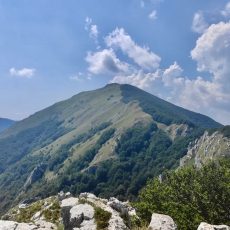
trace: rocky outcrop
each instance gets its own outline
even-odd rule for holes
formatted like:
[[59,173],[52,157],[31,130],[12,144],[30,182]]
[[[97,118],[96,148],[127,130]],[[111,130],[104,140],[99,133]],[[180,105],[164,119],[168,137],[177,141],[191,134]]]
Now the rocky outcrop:
[[[139,229],[140,220],[136,213],[135,209],[127,202],[122,202],[113,197],[109,199],[104,199],[97,197],[93,194],[89,193],[82,193],[77,197],[72,197],[70,193],[61,192],[56,196],[50,197],[43,200],[40,200],[22,207],[20,205],[7,213],[3,218],[5,220],[0,220],[0,230],[55,230],[59,229],[70,230],[95,230],[99,229],[114,230],[128,230]],[[153,213],[151,220],[147,230],[177,230],[177,226],[170,216],[161,214]],[[197,230],[230,230],[229,226],[223,225],[212,225],[205,223],[201,223]]]
[[177,230],[177,227],[173,220],[170,216],[166,215],[153,213],[152,216],[151,221],[149,225],[148,230]]
[[[73,230],[71,229],[80,230],[96,230],[97,226],[97,221],[98,221],[95,217],[95,210],[97,209],[103,210],[104,213],[109,213],[110,218],[106,221],[108,222],[103,224],[107,225],[107,230],[122,230],[131,229],[125,223],[125,222],[121,216],[125,217],[125,213],[128,220],[129,218],[129,211],[131,208],[128,209],[128,204],[124,202],[121,202],[114,198],[109,199],[111,200],[103,199],[99,198],[92,194],[88,193],[83,193],[79,195],[78,202],[73,205],[75,203],[69,200],[74,198],[69,198],[62,200],[61,209],[62,207],[62,216],[64,225],[66,230]],[[73,206],[68,206],[67,210],[67,203]],[[134,216],[134,212],[131,212]]]
[[45,171],[46,167],[46,165],[44,164],[40,164],[36,166],[30,174],[27,179],[23,187],[25,189],[26,189],[32,184],[42,177]]
[[226,225],[211,225],[204,222],[202,222],[199,226],[197,230],[230,230],[230,227]]
[[[72,224],[70,220],[70,212],[71,208],[77,205],[79,201],[79,199],[78,198],[70,197],[69,198],[63,199],[61,202],[61,214],[63,223],[66,229],[72,229]],[[61,199],[63,198],[62,196]]]
[[20,223],[12,221],[8,221],[0,220],[0,230],[56,230],[57,228],[54,224],[44,221],[40,221],[36,223]]
[[194,165],[199,168],[208,161],[219,158],[219,157],[230,156],[230,138],[226,137],[221,133],[217,131],[212,134],[209,134],[207,130],[200,138],[195,140],[195,142],[189,144],[188,150],[186,155],[180,160],[180,167],[183,167],[189,165]]

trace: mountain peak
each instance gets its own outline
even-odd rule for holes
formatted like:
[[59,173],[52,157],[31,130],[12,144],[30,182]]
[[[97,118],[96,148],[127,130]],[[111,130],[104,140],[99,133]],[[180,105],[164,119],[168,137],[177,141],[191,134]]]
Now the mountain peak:
[[127,84],[122,85],[114,83],[99,89],[78,94],[69,99],[55,104],[17,123],[0,134],[0,186],[1,190],[0,199],[0,211],[7,209],[16,196],[15,203],[28,197],[51,195],[61,189],[71,189],[75,194],[85,191],[103,195],[119,196],[123,199],[130,198],[136,195],[148,178],[160,174],[164,168],[170,169],[179,163],[179,159],[185,154],[188,144],[204,132],[206,128],[217,128],[222,125],[205,116],[189,111],[174,105],[135,87]]

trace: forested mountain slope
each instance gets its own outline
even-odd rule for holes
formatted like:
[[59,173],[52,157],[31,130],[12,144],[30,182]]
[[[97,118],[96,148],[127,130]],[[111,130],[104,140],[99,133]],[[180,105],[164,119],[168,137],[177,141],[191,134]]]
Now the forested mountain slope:
[[15,122],[15,121],[8,119],[4,118],[0,118],[0,132],[1,132],[6,129],[13,125]]
[[143,186],[148,178],[158,175],[165,170],[179,166],[179,159],[186,154],[188,144],[203,134],[204,130],[208,128],[220,128],[220,124],[206,116],[189,111],[169,103],[133,86],[127,85],[111,84],[97,90],[81,93],[65,101],[60,102],[37,113],[24,120],[17,123],[0,134],[0,209],[2,213],[11,206],[26,198],[43,197],[56,193],[61,190],[69,190],[74,194],[86,191],[106,197],[115,195],[121,199],[128,198],[134,200],[138,192]]

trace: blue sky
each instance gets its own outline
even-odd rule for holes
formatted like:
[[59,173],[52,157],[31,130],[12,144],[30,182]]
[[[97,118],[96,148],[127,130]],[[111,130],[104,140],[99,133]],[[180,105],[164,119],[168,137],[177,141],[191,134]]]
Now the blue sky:
[[81,91],[99,88],[110,82],[127,83],[137,86],[173,103],[207,115],[224,124],[230,124],[230,62],[230,2],[226,0],[211,0],[207,1],[193,0],[186,1],[182,0],[99,0],[66,0],[0,0],[0,28],[1,32],[0,41],[0,117],[6,117],[14,119],[21,119],[56,102],[67,98]]

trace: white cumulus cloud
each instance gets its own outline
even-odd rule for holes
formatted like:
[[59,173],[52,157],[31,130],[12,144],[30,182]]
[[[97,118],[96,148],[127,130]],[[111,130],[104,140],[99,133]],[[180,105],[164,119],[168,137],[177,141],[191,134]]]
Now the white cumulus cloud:
[[126,75],[118,75],[114,77],[112,81],[114,82],[131,84],[137,86],[180,106],[208,115],[225,124],[229,124],[230,120],[230,70],[229,66],[230,60],[230,22],[219,22],[221,23],[211,25],[198,39],[194,48],[191,52],[192,59],[196,61],[198,72],[209,72],[209,78],[200,76],[194,78],[188,77],[183,75],[183,70],[176,62],[164,70],[157,69],[156,71],[148,72],[141,71]]
[[[229,66],[230,60],[230,22],[222,22],[212,25],[206,28],[197,40],[194,48],[191,52],[191,57],[197,64],[197,70],[201,72],[208,72],[205,77],[199,76],[191,78],[191,77],[184,75],[182,67],[176,62],[164,69],[159,68],[160,58],[147,48],[142,47],[135,43],[131,37],[126,33],[124,29],[116,29],[104,39],[109,48],[96,52],[89,52],[86,59],[89,65],[88,71],[93,74],[110,74],[113,78],[111,82],[131,84],[148,91],[162,98],[180,106],[208,115],[225,124],[229,124],[230,120],[230,70]],[[118,48],[135,63],[124,62],[119,59],[116,53]]]
[[89,65],[88,69],[89,71],[90,72],[94,74],[103,74],[107,73],[111,74],[115,74],[123,72],[128,72],[129,68],[129,65],[126,63],[119,60],[116,55],[112,49],[104,49],[104,50],[92,53],[93,52],[88,52],[86,59]]
[[205,20],[203,13],[200,10],[198,13],[197,11],[194,15],[192,25],[192,30],[197,33],[202,33],[207,29],[209,25],[208,24]]
[[9,72],[11,76],[15,76],[25,78],[32,78],[34,76],[36,69],[32,68],[27,68],[17,69],[13,67],[14,68],[10,68]]
[[196,47],[191,51],[191,55],[193,59],[197,62],[197,67],[198,71],[206,71],[212,74],[214,81],[223,85],[224,89],[225,87],[228,92],[230,88],[230,70],[229,66],[230,60],[230,22],[227,23],[221,22],[220,23],[211,25],[202,36],[198,39],[196,43]]
[[151,70],[158,68],[161,60],[161,58],[157,55],[151,51],[150,51],[148,47],[142,47],[135,43],[130,36],[130,35],[127,34],[123,28],[117,28],[105,38],[105,41],[108,47],[119,48],[121,49],[124,54],[128,55],[128,57],[132,59],[135,63],[141,67],[141,68]]

